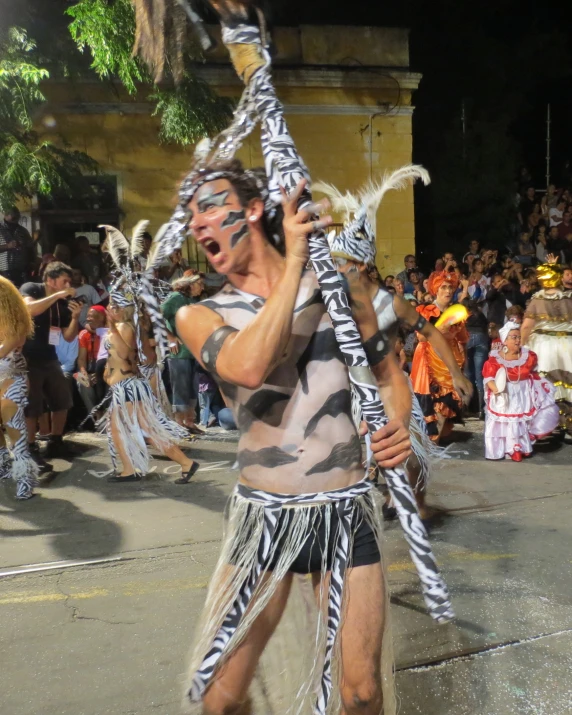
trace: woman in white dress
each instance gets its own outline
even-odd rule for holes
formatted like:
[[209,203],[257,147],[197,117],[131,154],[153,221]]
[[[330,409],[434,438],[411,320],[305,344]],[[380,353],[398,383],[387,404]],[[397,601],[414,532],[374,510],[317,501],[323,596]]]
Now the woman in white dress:
[[550,434],[559,424],[559,410],[554,397],[554,385],[537,374],[538,361],[536,353],[521,345],[520,325],[508,321],[499,332],[503,348],[492,351],[483,369],[487,408],[485,431],[485,455],[487,459],[496,460],[509,458],[516,462],[522,461],[523,457],[532,455],[535,440]]

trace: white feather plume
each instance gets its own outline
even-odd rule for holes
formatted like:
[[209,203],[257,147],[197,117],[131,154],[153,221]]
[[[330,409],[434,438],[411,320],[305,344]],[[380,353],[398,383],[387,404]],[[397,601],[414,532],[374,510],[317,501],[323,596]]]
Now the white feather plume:
[[353,195],[349,192],[343,194],[333,185],[323,182],[317,182],[312,185],[312,190],[320,192],[326,195],[330,201],[333,211],[344,214],[344,222],[349,221],[359,208],[359,197]]
[[162,239],[169,227],[169,223],[165,223],[160,228],[154,238],[147,258],[146,269],[145,273],[152,274],[155,268],[157,268],[163,261],[166,258]]
[[133,259],[141,254],[143,250],[143,235],[146,231],[149,224],[149,220],[140,220],[133,229],[132,235],[131,246],[131,258]]
[[359,206],[365,206],[370,223],[374,224],[376,215],[384,195],[391,190],[402,190],[413,184],[417,180],[421,180],[425,186],[431,183],[429,174],[425,168],[419,165],[409,164],[391,173],[385,172],[379,182],[370,182],[363,187],[359,193]]
[[105,243],[108,251],[116,267],[123,267],[130,253],[130,244],[126,237],[115,227],[108,225],[100,225],[99,228],[105,229],[107,234],[107,238]]

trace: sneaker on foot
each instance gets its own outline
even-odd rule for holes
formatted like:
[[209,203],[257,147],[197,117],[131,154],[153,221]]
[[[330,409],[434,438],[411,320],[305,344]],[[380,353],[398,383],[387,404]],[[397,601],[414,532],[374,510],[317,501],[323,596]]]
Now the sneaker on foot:
[[49,440],[46,448],[43,453],[43,456],[48,459],[67,459],[70,455],[70,451],[68,447],[63,442],[61,438],[53,438]]
[[49,472],[53,471],[53,466],[47,463],[43,458],[40,453],[38,445],[34,443],[29,445],[30,455],[33,461],[38,465],[40,472]]

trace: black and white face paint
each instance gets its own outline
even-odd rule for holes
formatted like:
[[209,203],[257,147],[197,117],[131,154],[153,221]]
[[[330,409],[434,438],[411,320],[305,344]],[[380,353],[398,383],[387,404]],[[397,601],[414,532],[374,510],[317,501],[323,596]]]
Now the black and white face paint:
[[219,179],[205,184],[198,189],[190,205],[191,216],[189,226],[197,242],[205,252],[211,263],[217,271],[226,273],[232,270],[232,264],[233,254],[250,234],[247,213],[242,205],[234,189],[226,179]]

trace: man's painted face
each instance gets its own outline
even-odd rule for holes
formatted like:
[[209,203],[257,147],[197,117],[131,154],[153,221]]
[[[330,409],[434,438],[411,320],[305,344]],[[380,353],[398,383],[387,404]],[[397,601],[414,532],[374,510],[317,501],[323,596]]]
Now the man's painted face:
[[204,184],[198,189],[189,206],[191,214],[189,227],[195,239],[202,249],[217,272],[225,274],[231,271],[236,258],[250,235],[246,212],[230,182],[224,178]]

